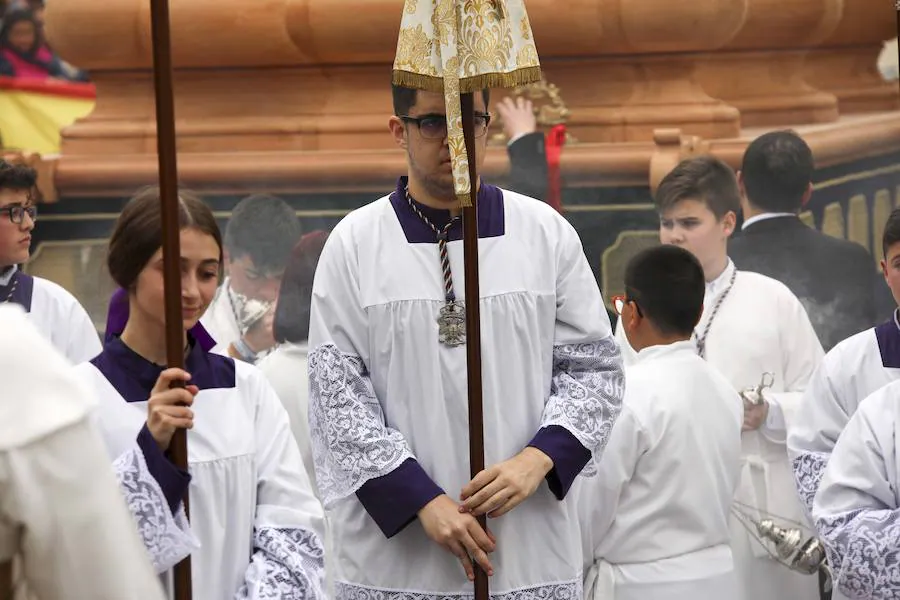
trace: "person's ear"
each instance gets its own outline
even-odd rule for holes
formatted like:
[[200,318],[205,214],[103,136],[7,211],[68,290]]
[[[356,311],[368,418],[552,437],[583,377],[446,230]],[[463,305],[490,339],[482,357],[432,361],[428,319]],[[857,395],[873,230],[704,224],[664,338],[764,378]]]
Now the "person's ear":
[[406,149],[408,146],[408,141],[407,130],[404,122],[398,116],[392,116],[389,120],[389,129],[396,145],[401,148]]
[[727,237],[730,237],[735,230],[736,226],[736,215],[733,211],[729,211],[722,217],[723,231]]

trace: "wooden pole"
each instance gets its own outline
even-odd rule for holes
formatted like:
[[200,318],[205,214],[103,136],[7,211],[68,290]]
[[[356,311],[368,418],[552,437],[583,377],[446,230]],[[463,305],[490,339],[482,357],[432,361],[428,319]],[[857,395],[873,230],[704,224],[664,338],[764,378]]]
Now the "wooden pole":
[[[466,332],[469,429],[470,472],[472,479],[484,469],[484,447],[480,307],[477,186],[478,180],[474,131],[474,93],[461,94],[462,121],[471,185],[471,206],[462,208],[464,255]],[[487,573],[475,563],[475,600],[489,600],[489,585]],[[476,518],[481,527],[487,532],[486,514]]]
[[[169,368],[184,368],[184,334],[182,320],[179,207],[173,80],[168,0],[150,0],[151,8],[152,46],[156,110],[160,197],[162,221],[162,240],[164,279],[164,298],[167,362]],[[174,567],[174,591],[176,600],[190,600],[192,596],[191,562],[189,556]],[[173,461],[180,469],[187,470],[188,460],[186,429],[177,429],[171,441],[169,451]],[[189,518],[189,496],[185,493],[184,508]]]

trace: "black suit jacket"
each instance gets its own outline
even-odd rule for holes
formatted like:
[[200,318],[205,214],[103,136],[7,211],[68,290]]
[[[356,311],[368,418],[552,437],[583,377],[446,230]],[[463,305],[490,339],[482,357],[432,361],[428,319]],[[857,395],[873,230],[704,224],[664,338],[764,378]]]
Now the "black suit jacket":
[[756,272],[783,282],[803,303],[820,340],[826,351],[844,339],[879,322],[875,307],[875,295],[877,272],[873,259],[869,252],[858,244],[826,235],[806,225],[797,217],[780,216],[765,219],[751,224],[729,241],[729,254],[738,269]]
[[545,146],[545,135],[539,131],[524,135],[508,146],[508,153],[510,161],[509,186],[511,190],[540,200],[546,201],[548,186],[548,167]]

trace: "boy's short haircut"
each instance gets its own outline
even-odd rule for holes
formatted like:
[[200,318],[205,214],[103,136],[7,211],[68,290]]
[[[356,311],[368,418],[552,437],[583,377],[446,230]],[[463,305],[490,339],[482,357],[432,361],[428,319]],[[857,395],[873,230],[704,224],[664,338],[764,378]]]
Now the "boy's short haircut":
[[703,269],[694,255],[680,247],[669,245],[661,245],[640,252],[629,261],[625,273],[625,286],[626,296],[637,304],[643,314],[656,328],[663,335],[691,336],[701,316],[705,290],[705,279]]
[[735,173],[732,168],[719,159],[706,155],[687,159],[678,164],[673,170],[664,177],[657,189],[654,199],[657,210],[661,214],[671,209],[680,202],[686,200],[695,200],[705,203],[719,221],[729,212],[737,214],[740,210],[740,192]]

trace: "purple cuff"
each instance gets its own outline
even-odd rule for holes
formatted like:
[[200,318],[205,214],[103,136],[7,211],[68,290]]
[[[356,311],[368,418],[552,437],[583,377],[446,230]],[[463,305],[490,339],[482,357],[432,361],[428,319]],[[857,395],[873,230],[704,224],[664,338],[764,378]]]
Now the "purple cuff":
[[186,494],[191,480],[191,475],[175,466],[165,455],[155,440],[145,424],[137,436],[137,442],[143,454],[150,473],[161,487],[171,511],[174,515]]
[[559,501],[564,499],[575,479],[588,463],[592,455],[590,451],[581,444],[576,437],[563,427],[556,425],[550,425],[539,430],[528,445],[542,451],[553,461],[553,467],[546,477],[550,490]]
[[391,538],[402,530],[417,517],[418,511],[432,500],[444,492],[426,473],[415,459],[406,459],[399,467],[386,475],[368,481],[356,492],[356,496],[387,538]]

